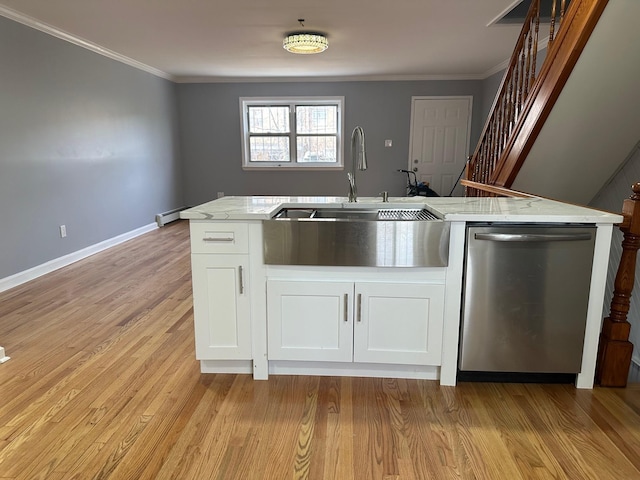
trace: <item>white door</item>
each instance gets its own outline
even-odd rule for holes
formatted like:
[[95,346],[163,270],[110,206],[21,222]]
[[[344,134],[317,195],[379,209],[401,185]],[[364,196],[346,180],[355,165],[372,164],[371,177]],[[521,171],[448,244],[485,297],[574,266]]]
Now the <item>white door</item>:
[[[411,125],[409,170],[416,172],[418,181],[427,184],[440,196],[448,196],[462,171],[465,166],[468,155],[471,117],[472,97],[412,97],[412,116]],[[462,196],[464,191],[463,186],[457,185],[451,196]]]
[[444,302],[444,285],[411,284],[356,283],[356,306],[354,328],[354,362],[362,362],[423,365],[441,365],[441,357]]
[[251,343],[249,277],[247,255],[230,255],[192,254],[192,263],[196,357],[200,360],[233,359],[252,359]]
[[344,362],[352,362],[353,348],[353,296],[354,286],[352,282],[281,281],[270,280],[267,285],[268,356],[269,360],[327,361]]

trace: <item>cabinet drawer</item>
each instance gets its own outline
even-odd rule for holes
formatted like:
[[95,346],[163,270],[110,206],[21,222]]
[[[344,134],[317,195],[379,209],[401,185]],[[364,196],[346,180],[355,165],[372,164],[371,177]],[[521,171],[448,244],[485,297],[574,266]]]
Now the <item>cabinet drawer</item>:
[[218,222],[211,222],[195,223],[191,220],[190,225],[190,231],[191,249],[192,253],[216,253],[231,254],[236,253],[241,254],[248,253],[248,225],[244,223]]

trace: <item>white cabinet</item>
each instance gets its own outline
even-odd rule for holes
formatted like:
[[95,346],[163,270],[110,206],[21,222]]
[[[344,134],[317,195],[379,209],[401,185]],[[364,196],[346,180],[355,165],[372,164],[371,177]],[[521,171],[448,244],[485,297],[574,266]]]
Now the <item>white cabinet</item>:
[[246,224],[210,223],[192,223],[191,232],[192,256],[192,269],[196,357],[200,360],[248,360],[252,359],[251,336],[251,304],[249,282],[249,261]]
[[352,361],[353,344],[352,340],[353,324],[353,282],[267,281],[268,360],[314,360],[348,362]]
[[409,283],[308,281],[291,281],[269,280],[267,284],[268,353],[270,360],[316,361],[427,365],[440,365],[444,301],[444,285]]
[[251,359],[250,300],[247,287],[248,271],[248,255],[225,256],[202,254],[192,254],[192,261],[195,335],[196,341],[196,358],[200,360],[229,359]]
[[442,334],[444,309],[444,285],[409,283],[396,284],[392,283],[371,283],[355,283],[355,298],[356,306],[354,328],[354,361],[359,362],[425,365],[441,365]]

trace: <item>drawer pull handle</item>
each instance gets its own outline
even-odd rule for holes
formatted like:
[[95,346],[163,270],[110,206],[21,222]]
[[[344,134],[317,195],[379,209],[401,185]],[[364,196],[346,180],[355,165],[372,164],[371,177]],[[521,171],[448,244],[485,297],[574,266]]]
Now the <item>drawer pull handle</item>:
[[358,294],[357,303],[357,322],[361,322],[362,320],[362,294]]
[[235,238],[231,237],[223,237],[219,238],[213,237],[204,237],[203,240],[205,242],[233,242]]
[[348,299],[349,295],[345,293],[344,298],[344,321],[347,322],[348,322]]
[[241,266],[238,267],[239,279],[239,293],[242,294],[244,293],[244,284],[243,271],[243,267]]

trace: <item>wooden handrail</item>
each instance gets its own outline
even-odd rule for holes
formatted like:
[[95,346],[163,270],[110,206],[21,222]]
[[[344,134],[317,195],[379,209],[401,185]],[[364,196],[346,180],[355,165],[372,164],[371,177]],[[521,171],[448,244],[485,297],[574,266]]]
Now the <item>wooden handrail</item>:
[[[539,73],[535,73],[538,28],[540,15],[539,0],[533,0],[528,15],[477,146],[467,170],[467,180],[505,187],[510,187],[530,150],[598,20],[609,0],[573,0],[565,13],[565,0],[561,0],[559,10],[556,5],[559,0],[553,0],[551,16],[551,27],[547,54]],[[466,195],[483,194],[480,190],[467,190]]]
[[620,228],[623,233],[622,253],[614,284],[614,292],[611,304],[609,317],[605,318],[600,336],[595,379],[597,384],[607,387],[626,387],[634,345],[629,341],[630,325],[627,319],[630,306],[630,300],[635,278],[637,252],[640,247],[640,182],[632,186],[633,193],[630,198],[625,200],[623,204],[623,211],[624,221]]
[[[559,201],[553,198],[537,195],[533,195],[528,193],[493,185],[488,185],[463,179],[460,182],[463,186],[481,191],[484,194],[475,196],[490,196],[494,197],[498,196],[502,197],[523,198],[528,198],[541,199],[553,201]],[[630,223],[630,217],[626,216],[623,216],[623,221],[616,225],[622,230],[629,227]],[[594,207],[588,207],[592,210],[595,210],[609,214],[619,215],[621,213]],[[580,207],[584,207],[583,204],[561,201],[565,205],[571,205]]]
[[527,193],[496,186],[462,179],[460,183],[467,188],[477,190],[478,194],[469,196],[504,197],[527,198],[540,198],[538,197]]

